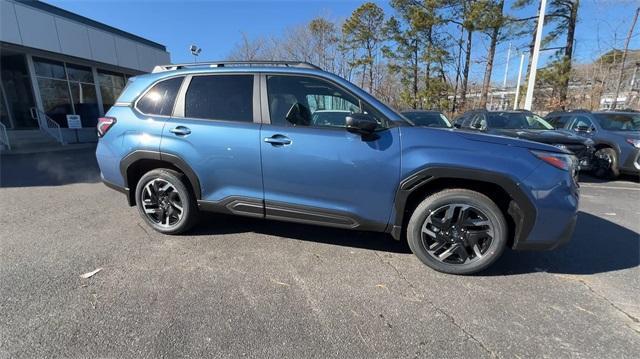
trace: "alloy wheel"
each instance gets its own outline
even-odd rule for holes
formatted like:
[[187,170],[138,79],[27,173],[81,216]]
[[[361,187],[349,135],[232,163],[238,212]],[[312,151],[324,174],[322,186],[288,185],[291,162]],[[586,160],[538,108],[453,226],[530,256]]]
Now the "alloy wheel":
[[430,256],[441,262],[449,264],[465,264],[478,261],[487,253],[494,237],[494,229],[488,217],[479,209],[467,204],[448,204],[430,212],[423,224],[421,234],[422,244]]
[[169,182],[163,179],[158,178],[152,180],[146,184],[141,194],[142,206],[147,217],[154,223],[163,227],[171,227],[175,225],[182,219],[183,213],[183,202],[180,195],[174,186]]

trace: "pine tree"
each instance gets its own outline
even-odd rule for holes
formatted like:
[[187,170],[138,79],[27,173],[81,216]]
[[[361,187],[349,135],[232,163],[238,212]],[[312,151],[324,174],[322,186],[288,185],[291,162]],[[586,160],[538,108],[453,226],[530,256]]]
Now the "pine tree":
[[362,66],[363,71],[362,82],[362,87],[364,87],[365,75],[368,71],[369,89],[370,93],[374,93],[374,76],[373,72],[377,54],[383,40],[384,11],[374,3],[368,1],[356,9],[352,14],[344,23],[342,29],[344,44],[344,48],[363,52],[363,56],[355,60],[352,64],[354,66]]

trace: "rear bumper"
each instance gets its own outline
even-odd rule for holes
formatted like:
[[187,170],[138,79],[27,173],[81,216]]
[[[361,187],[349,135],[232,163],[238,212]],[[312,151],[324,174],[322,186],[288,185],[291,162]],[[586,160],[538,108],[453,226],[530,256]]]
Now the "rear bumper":
[[129,188],[118,185],[108,181],[104,179],[104,178],[101,173],[101,179],[104,185],[108,187],[125,195],[127,199],[128,204],[132,206],[134,205],[131,201],[130,190]]

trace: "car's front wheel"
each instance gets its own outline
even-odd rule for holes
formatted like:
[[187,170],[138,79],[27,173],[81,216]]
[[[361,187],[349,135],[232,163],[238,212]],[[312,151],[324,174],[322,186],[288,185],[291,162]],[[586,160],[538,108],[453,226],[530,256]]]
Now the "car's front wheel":
[[178,234],[187,231],[197,222],[198,210],[196,201],[184,179],[184,175],[175,171],[167,169],[157,169],[148,172],[139,180],[136,189],[136,203],[140,214],[147,224],[157,231],[166,234]]
[[454,274],[470,274],[483,270],[496,261],[501,255],[506,247],[508,231],[507,223],[501,211],[493,201],[483,194],[465,189],[448,189],[429,196],[420,203],[414,211],[409,221],[407,229],[407,239],[412,252],[425,264],[438,271]]

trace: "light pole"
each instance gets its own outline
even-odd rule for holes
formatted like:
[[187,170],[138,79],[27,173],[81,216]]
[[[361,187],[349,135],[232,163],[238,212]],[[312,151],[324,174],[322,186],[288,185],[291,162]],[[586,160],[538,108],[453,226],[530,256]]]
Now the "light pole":
[[546,0],[541,0],[540,10],[539,13],[535,40],[533,53],[531,59],[531,68],[527,86],[527,91],[525,99],[525,103],[524,108],[531,111],[533,99],[533,95],[537,71],[537,66],[539,55],[543,28],[546,8]]
[[525,54],[521,53],[517,83],[516,87],[515,98],[513,108],[515,110],[517,110],[519,99],[519,95],[521,80],[523,66]]
[[509,43],[509,47],[508,49],[506,62],[504,74],[502,90],[501,103],[501,109],[504,110],[506,106],[504,102],[505,102],[505,95],[507,83],[507,78],[508,74],[509,64],[511,52],[511,43]]
[[191,54],[194,56],[194,63],[197,63],[197,56],[201,53],[202,49],[197,46],[198,45],[192,44],[190,47]]

